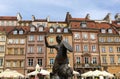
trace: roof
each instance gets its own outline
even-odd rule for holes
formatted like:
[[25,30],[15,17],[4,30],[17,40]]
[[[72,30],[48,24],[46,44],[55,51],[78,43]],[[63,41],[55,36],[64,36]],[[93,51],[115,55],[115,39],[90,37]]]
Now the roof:
[[0,20],[17,20],[17,17],[15,16],[0,16]]

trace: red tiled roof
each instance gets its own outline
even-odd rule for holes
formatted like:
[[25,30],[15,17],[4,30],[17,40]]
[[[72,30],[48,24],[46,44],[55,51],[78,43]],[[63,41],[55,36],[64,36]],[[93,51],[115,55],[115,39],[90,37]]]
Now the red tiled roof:
[[0,20],[17,20],[17,17],[15,16],[0,16]]

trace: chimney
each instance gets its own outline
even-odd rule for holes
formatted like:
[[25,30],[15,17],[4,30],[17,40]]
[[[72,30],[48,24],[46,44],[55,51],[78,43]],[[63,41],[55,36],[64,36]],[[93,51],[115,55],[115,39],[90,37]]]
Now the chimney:
[[109,21],[107,22],[111,24],[112,22],[111,17],[111,13],[108,13],[103,20]]
[[48,17],[46,18],[48,23],[50,20],[50,16],[46,16]]
[[36,16],[32,15],[32,21],[35,21],[35,17]]
[[85,18],[89,20],[90,18],[90,14],[88,13]]
[[118,21],[120,21],[120,13],[117,13],[115,16],[115,20]]
[[22,17],[20,13],[17,13],[17,20],[20,21],[22,20]]

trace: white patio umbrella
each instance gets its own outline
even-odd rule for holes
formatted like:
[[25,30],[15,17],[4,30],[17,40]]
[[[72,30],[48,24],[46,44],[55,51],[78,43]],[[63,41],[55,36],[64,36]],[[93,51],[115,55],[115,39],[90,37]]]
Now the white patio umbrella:
[[87,77],[88,75],[89,74],[93,72],[94,71],[89,71],[80,75],[83,77]]
[[29,73],[28,72],[27,76],[34,75],[40,74],[39,73],[39,71],[34,71]]
[[108,72],[104,71],[102,71],[102,74],[103,76],[114,77],[114,75]]
[[21,74],[16,71],[10,70],[11,69],[6,69],[6,70],[1,73],[0,72],[0,77],[10,78],[11,77],[16,78],[20,77],[24,77],[25,76]]
[[76,75],[80,75],[79,72],[75,71],[73,71],[73,74]]
[[87,77],[93,76],[91,77],[95,76],[99,76],[102,75],[102,72],[98,70],[96,70],[94,71],[86,76],[89,76]]
[[46,70],[42,69],[41,69],[39,73],[43,75],[50,75],[50,72]]

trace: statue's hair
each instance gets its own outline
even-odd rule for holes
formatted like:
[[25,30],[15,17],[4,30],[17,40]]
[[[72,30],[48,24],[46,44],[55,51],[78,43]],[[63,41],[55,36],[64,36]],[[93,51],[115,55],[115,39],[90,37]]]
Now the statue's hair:
[[62,35],[58,35],[57,34],[56,39],[58,38],[61,38],[62,40]]

